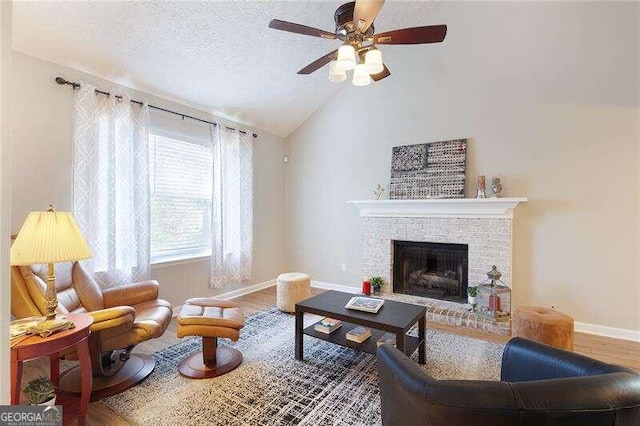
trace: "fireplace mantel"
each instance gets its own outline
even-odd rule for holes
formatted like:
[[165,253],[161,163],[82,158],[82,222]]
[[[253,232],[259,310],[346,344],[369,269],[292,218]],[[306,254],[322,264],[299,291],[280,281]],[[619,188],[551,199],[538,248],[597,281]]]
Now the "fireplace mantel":
[[486,198],[482,199],[470,198],[460,198],[456,199],[384,200],[363,200],[347,201],[359,209],[361,217],[432,217],[477,218],[513,218],[513,211],[518,204],[528,202],[528,198]]

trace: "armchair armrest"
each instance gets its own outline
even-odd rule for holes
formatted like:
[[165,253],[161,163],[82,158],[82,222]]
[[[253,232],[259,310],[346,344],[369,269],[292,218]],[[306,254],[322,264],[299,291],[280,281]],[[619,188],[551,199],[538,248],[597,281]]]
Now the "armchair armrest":
[[426,418],[426,397],[429,386],[435,381],[423,371],[412,361],[397,349],[390,345],[385,344],[378,347],[377,358],[381,403],[381,412],[384,425],[417,424],[415,425],[427,424],[423,421],[412,423],[415,417]]
[[574,353],[522,338],[516,337],[510,340],[505,347],[502,358],[501,381],[518,382],[586,376],[620,372],[634,372],[626,368],[605,363]]
[[103,293],[104,304],[108,308],[116,306],[130,306],[147,301],[158,299],[159,287],[158,281],[150,280],[107,289]]
[[474,423],[503,425],[508,424],[517,424],[518,413],[514,411],[514,415],[506,414],[507,422],[482,422],[482,418],[477,415],[480,410],[491,418],[497,419],[501,414],[517,408],[508,383],[473,380],[438,380],[430,376],[408,357],[391,345],[385,344],[378,348],[377,357],[381,403],[382,424],[386,426],[419,425],[425,426],[434,425],[465,425]]
[[131,326],[135,318],[135,311],[132,307],[126,306],[118,306],[91,312],[88,313],[93,317],[94,321],[90,328],[92,332],[96,332],[108,329],[112,329],[119,326],[126,325]]

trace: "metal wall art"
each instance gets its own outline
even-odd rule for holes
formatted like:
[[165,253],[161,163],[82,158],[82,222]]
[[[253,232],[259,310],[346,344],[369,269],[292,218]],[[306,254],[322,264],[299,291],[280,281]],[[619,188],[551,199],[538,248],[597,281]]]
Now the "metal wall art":
[[402,146],[393,147],[392,154],[391,181],[389,191],[389,199],[460,198],[464,198],[466,155],[467,139],[454,140]]

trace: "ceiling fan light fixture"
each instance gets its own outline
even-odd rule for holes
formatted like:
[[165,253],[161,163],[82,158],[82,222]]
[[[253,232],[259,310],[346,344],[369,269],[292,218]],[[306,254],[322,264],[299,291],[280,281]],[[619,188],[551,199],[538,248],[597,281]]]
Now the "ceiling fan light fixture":
[[356,86],[363,86],[367,85],[371,83],[371,79],[369,73],[367,65],[363,64],[358,64],[355,68],[352,83]]
[[274,19],[269,22],[269,28],[281,31],[308,36],[329,39],[337,39],[341,41],[342,45],[312,62],[296,73],[300,75],[307,75],[315,72],[330,63],[329,80],[333,82],[341,82],[347,79],[347,71],[355,70],[357,64],[358,70],[354,72],[353,83],[360,86],[369,84],[373,81],[377,82],[390,76],[391,72],[383,62],[381,53],[375,46],[382,45],[409,45],[439,43],[443,41],[447,33],[447,28],[446,24],[403,28],[376,34],[374,25],[385,0],[356,0],[343,4],[337,8],[334,14],[335,31],[327,31],[305,25]]
[[333,60],[335,61],[331,61],[329,71],[329,79],[331,82],[340,83],[345,81],[347,77],[345,71],[338,68],[337,65],[337,61]]
[[356,67],[356,63],[355,50],[353,46],[347,44],[342,46],[338,49],[337,64],[338,69],[345,71],[353,69]]
[[382,59],[382,53],[377,49],[372,49],[367,51],[365,55],[365,65],[367,66],[369,74],[377,74],[383,71],[384,67]]

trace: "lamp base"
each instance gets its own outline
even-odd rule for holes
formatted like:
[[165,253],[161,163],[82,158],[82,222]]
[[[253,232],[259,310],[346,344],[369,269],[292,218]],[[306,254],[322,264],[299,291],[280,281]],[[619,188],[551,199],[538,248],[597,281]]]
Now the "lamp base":
[[56,317],[56,309],[58,305],[56,289],[55,282],[56,277],[55,276],[54,267],[54,263],[48,263],[48,270],[47,285],[45,295],[45,302],[47,309],[46,316],[47,320],[54,320]]

